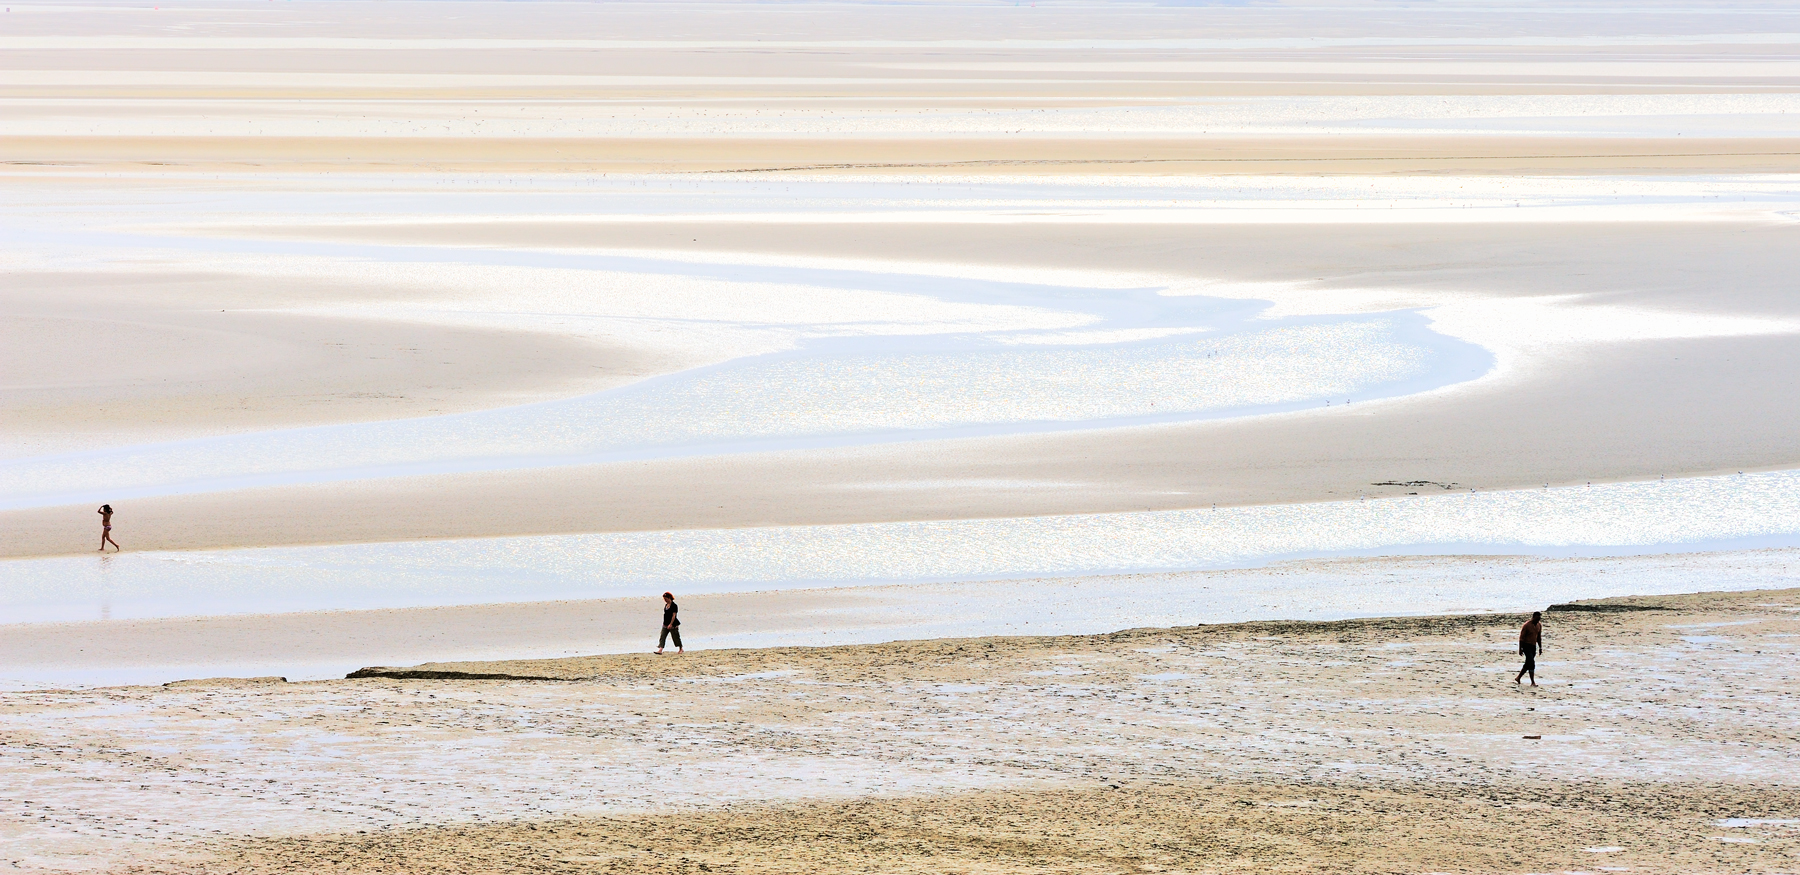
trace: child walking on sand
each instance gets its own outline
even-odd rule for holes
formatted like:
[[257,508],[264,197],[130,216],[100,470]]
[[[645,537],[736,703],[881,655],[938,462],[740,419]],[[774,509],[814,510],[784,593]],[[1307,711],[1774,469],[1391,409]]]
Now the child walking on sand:
[[657,649],[653,652],[659,655],[663,653],[665,644],[671,637],[678,653],[684,652],[679,629],[680,623],[678,615],[678,607],[671,592],[665,592],[662,597],[664,602],[663,621]]
[[111,520],[114,511],[109,504],[104,504],[97,511],[102,517],[102,538],[98,552],[103,552],[108,544],[112,544],[116,553],[122,549],[112,538],[110,532],[112,527]]
[[1535,657],[1541,650],[1541,612],[1533,612],[1531,619],[1522,626],[1519,641],[1519,652],[1524,656],[1524,665],[1515,677],[1515,685],[1529,672],[1532,686],[1537,686],[1535,679]]

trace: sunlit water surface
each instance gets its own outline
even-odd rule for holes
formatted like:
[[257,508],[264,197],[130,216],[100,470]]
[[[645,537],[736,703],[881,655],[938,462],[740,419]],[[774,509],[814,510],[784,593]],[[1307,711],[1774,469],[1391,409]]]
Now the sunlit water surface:
[[[1291,557],[1420,553],[1599,555],[1800,544],[1800,472],[1786,471],[1676,480],[1485,493],[1460,492],[1363,501],[1191,510],[1001,519],[599,534],[29,559],[0,562],[0,610],[14,622],[463,604],[648,595],[670,588],[688,593],[1234,567]],[[1369,587],[1359,598],[1373,608],[1404,612],[1402,591],[1418,582],[1396,580],[1393,592]]]
[[[716,364],[593,395],[459,415],[298,429],[0,459],[0,510],[289,484],[538,467],[632,459],[1101,427],[1246,415],[1413,394],[1478,378],[1495,364],[1489,351],[1435,332],[1427,318],[1411,311],[1265,319],[1268,301],[1198,295],[1088,276],[1085,287],[1018,271],[868,264],[831,269],[717,252],[695,261],[655,254],[454,245],[387,245],[341,233],[360,224],[537,221],[647,221],[703,215],[741,221],[1047,221],[1318,221],[1508,221],[1580,216],[1617,219],[1729,208],[1766,213],[1794,202],[1789,184],[1729,177],[1645,180],[1409,179],[1112,180],[1072,183],[889,181],[478,178],[352,179],[329,196],[283,176],[259,179],[254,190],[162,187],[46,190],[23,186],[0,202],[0,261],[16,269],[223,272],[334,283],[390,281],[459,290],[434,303],[369,301],[301,310],[314,315],[565,332],[592,338],[731,336],[735,344]],[[328,239],[282,238],[282,227],[339,229]],[[812,302],[832,314],[792,313]]]
[[918,344],[861,339],[855,352],[843,347],[759,358],[657,379],[620,390],[567,400],[452,416],[307,428],[0,462],[0,507],[36,506],[282,484],[600,462],[624,459],[1178,421],[1317,406],[1322,398],[1342,402],[1411,393],[1485,370],[1488,356],[1473,347],[1431,334],[1416,315],[1397,314],[1120,345],[1007,347],[964,342],[933,352]]

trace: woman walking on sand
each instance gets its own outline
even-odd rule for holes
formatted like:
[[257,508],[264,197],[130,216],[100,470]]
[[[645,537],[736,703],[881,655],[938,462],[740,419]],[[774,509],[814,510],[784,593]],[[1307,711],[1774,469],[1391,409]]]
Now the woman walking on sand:
[[671,592],[665,592],[662,596],[664,604],[662,629],[657,648],[654,652],[659,655],[663,653],[665,644],[671,637],[678,653],[684,652],[679,629],[680,623],[678,615],[678,607]]
[[113,510],[109,504],[104,504],[96,512],[102,516],[102,538],[98,552],[104,552],[107,544],[111,543],[117,553],[122,549],[112,538],[110,532],[112,527],[111,522]]
[[1537,686],[1535,679],[1535,657],[1541,650],[1541,612],[1533,612],[1531,619],[1522,626],[1519,641],[1519,651],[1524,657],[1524,665],[1515,677],[1515,685],[1529,672],[1532,686]]

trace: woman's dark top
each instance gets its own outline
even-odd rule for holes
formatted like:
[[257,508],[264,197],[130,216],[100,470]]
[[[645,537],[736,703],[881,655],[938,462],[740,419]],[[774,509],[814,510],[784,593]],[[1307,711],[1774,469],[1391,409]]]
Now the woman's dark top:
[[680,622],[677,616],[678,610],[678,605],[671,601],[664,610],[663,628],[669,628],[678,627]]

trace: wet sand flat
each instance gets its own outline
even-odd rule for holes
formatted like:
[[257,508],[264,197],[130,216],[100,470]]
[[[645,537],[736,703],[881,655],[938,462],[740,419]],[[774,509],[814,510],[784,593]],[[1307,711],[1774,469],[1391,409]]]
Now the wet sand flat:
[[[800,558],[771,588],[814,579],[840,533],[775,532],[769,527],[890,522],[928,532],[874,547],[940,561],[950,520],[981,558],[1029,548],[966,537],[1066,515],[1225,507],[1223,517],[1437,490],[1477,508],[1483,493],[1639,482],[1579,549],[1692,549],[1678,522],[1744,515],[1741,485],[1674,508],[1643,497],[1660,480],[1800,468],[1800,312],[1791,293],[1800,211],[1800,12],[1789,6],[1169,6],[209,1],[195,7],[10,6],[0,17],[0,579],[23,604],[75,605],[90,622],[0,620],[0,719],[0,869],[136,873],[877,872],[1792,872],[1800,867],[1800,602],[1785,550],[1675,557],[1323,559],[1260,568],[1044,580],[1052,567],[1008,568],[1009,581],[684,596],[692,653],[649,656],[635,602],[594,598],[579,548],[475,543],[502,534],[738,542],[733,553],[664,552],[663,569]],[[1394,329],[1307,335],[1307,362],[1427,362],[1353,380],[1297,375],[1242,409],[1193,392],[1178,417],[1091,398],[1094,350],[1138,355],[1161,338],[1379,322]],[[946,372],[954,389],[1012,384],[1065,405],[902,434],[910,409],[958,408],[911,389]],[[99,501],[117,503],[116,533],[130,551],[354,545],[390,566],[244,553],[89,559]],[[1540,688],[1515,686],[1517,614],[1547,592],[1642,595],[1551,610]],[[722,387],[694,432],[573,402],[643,391],[654,411],[692,385]],[[901,389],[843,402],[812,364],[851,351]],[[442,559],[491,547],[539,562],[537,602],[496,606],[533,568]],[[410,576],[425,594],[378,611],[356,580]],[[1726,533],[1737,550],[1785,542],[1784,513]],[[1209,352],[1173,386],[1248,385]],[[564,440],[625,422],[647,443]],[[1035,371],[967,364],[1000,347]],[[771,384],[820,409],[774,404]]]
[[1620,599],[1549,612],[1539,689],[1515,688],[1517,615],[1143,629],[1098,636],[973,638],[867,645],[424,665],[323,682],[209,681],[146,687],[5,693],[6,786],[22,789],[3,831],[23,867],[136,864],[138,871],[574,871],[584,866],[776,871],[796,858],[835,871],[1144,871],[1144,865],[1191,871],[1528,871],[1614,864],[1640,871],[1782,871],[1795,851],[1794,635],[1800,634],[1800,593],[1791,590]]
[[301,138],[165,137],[64,138],[0,136],[0,165],[83,171],[140,171],[151,165],[190,172],[327,173],[338,171],[526,174],[541,173],[614,174],[1004,175],[1049,178],[1071,174],[1134,176],[1194,175],[1533,174],[1720,174],[1800,172],[1800,140],[1634,139],[1624,143],[1598,139],[1505,137],[1257,139],[1213,137],[1204,141],[1073,138],[917,140],[721,138],[666,140],[623,138],[593,140],[460,138],[388,140],[359,137],[344,143]]
[[216,3],[203,11],[114,9],[12,15],[0,77],[9,122],[0,159],[28,170],[157,168],[173,172],[394,170],[615,173],[721,172],[926,173],[955,168],[974,173],[1391,173],[1794,172],[1800,149],[1781,112],[1800,86],[1792,55],[1793,11],[1763,6],[1726,20],[1704,8],[1673,8],[1653,16],[1545,7],[1410,9],[1403,15],[1270,4],[1254,8],[966,7],[925,3],[902,7],[696,4],[687,13],[628,4],[536,9],[523,16],[505,4],[468,3],[452,15],[418,5],[399,15],[360,7]]
[[[875,225],[852,228],[713,220],[637,227],[624,223],[459,223],[324,230],[315,226],[258,229],[265,236],[443,246],[604,247],[691,257],[831,258],[834,252],[921,266],[948,260],[972,270],[1130,270],[1176,282],[1221,284],[1229,296],[1267,297],[1328,312],[1427,307],[1445,330],[1469,330],[1504,355],[1502,370],[1437,392],[1327,409],[1199,422],[1023,435],[376,479],[133,499],[128,524],[133,549],[184,549],[453,537],[997,517],[1298,502],[1405,493],[1383,482],[1433,481],[1486,490],[1774,469],[1800,464],[1789,385],[1800,370],[1792,328],[1800,318],[1781,290],[1797,225],[1766,222],[1522,225],[1133,226]],[[243,317],[235,309],[282,297],[253,277],[218,284],[232,315],[139,307],[138,326],[159,317],[185,328],[238,332],[245,346],[267,331],[312,332],[332,343],[293,360],[268,343],[185,380],[158,382],[131,369],[73,381],[59,375],[88,373],[91,355],[69,332],[91,331],[80,299],[44,284],[66,331],[21,332],[18,354],[50,377],[7,398],[13,442],[78,447],[65,431],[182,436],[243,429],[254,423],[310,423],[427,413],[588,391],[705,361],[701,353],[495,326],[484,334],[414,322],[272,313]],[[0,511],[8,531],[0,555],[27,556],[84,552],[91,505]],[[190,342],[170,329],[144,343]],[[313,294],[343,296],[344,290],[314,281]],[[1280,253],[1299,249],[1312,255],[1292,262]]]
[[[1791,57],[1800,17],[1777,4],[1731,14],[1676,6],[1651,15],[1554,7],[1418,9],[1372,17],[1350,8],[815,6],[459,6],[220,2],[198,9],[18,6],[0,40],[0,154],[11,213],[4,277],[0,454],[10,460],[300,427],[395,421],[570,399],[859,332],[950,332],[952,293],[909,316],[874,315],[871,297],[747,288],[755,265],[887,272],[871,281],[912,295],[946,278],[1021,281],[1058,271],[1185,295],[1268,301],[1283,317],[1412,312],[1496,357],[1493,372],[1453,386],[1356,407],[1152,426],[629,462],[447,472],[374,470],[328,485],[263,486],[204,471],[138,495],[66,498],[0,513],[0,557],[85,553],[95,503],[121,502],[120,535],[135,549],[203,549],[452,537],[1002,517],[1333,500],[1394,492],[1375,483],[1442,482],[1489,490],[1800,466],[1791,396],[1800,318],[1786,292],[1795,232],[1788,179],[1799,167],[1800,72]],[[645,273],[586,284],[545,260],[598,253],[728,265],[675,296]],[[806,184],[825,186],[781,204],[754,192]],[[94,463],[110,471],[159,469],[148,456]],[[1105,192],[1128,182],[1146,187],[1115,204]]]
[[380,288],[276,280],[252,282],[228,274],[178,271],[171,275],[69,271],[64,273],[10,272],[0,299],[9,316],[0,327],[0,366],[6,374],[4,452],[15,455],[329,423],[443,414],[541,400],[609,388],[671,366],[650,352],[570,339],[534,337],[501,330],[461,329],[270,313],[283,302],[382,296]]

